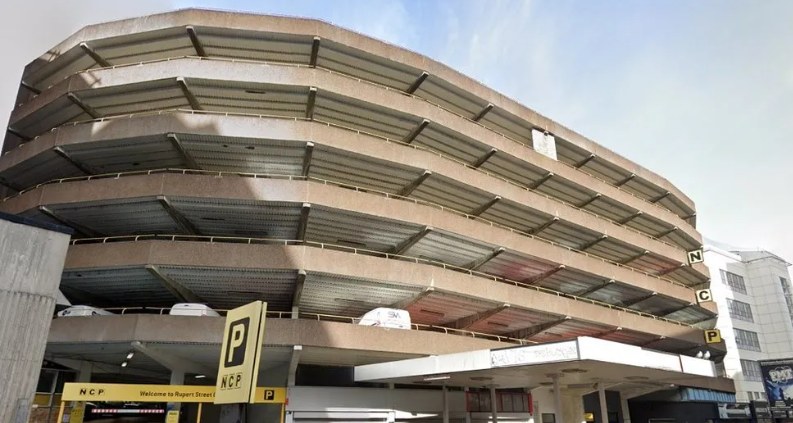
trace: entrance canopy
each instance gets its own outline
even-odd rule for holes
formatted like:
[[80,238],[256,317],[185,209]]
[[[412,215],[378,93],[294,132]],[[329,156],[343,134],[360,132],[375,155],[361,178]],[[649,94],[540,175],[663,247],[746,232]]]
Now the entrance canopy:
[[560,375],[560,383],[566,388],[579,388],[600,382],[615,385],[628,384],[680,385],[734,391],[732,380],[717,378],[714,363],[707,360],[646,349],[636,346],[587,337],[580,337],[573,340],[536,345],[476,351],[357,366],[355,370],[355,381],[408,384],[431,384],[466,387],[483,386],[495,386],[501,388],[530,388],[551,384],[551,375]]

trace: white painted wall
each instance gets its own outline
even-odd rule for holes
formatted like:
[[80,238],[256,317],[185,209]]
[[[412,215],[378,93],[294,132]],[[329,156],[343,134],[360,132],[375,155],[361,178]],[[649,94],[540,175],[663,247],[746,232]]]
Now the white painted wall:
[[[783,277],[790,283],[789,271],[785,262],[766,252],[729,252],[713,246],[705,246],[705,262],[709,269],[711,280],[710,288],[714,299],[718,305],[719,315],[716,326],[721,332],[727,348],[727,352],[724,362],[726,376],[735,379],[737,401],[745,402],[756,398],[749,398],[748,392],[765,392],[761,381],[746,380],[742,372],[740,359],[757,361],[774,358],[784,358],[793,357],[793,324],[790,319],[779,278]],[[757,352],[738,348],[734,338],[733,328],[757,332],[762,352]],[[754,322],[748,322],[730,317],[727,299],[732,299],[750,304]],[[746,294],[735,292],[727,285],[722,282],[721,269],[744,277],[747,290]]]

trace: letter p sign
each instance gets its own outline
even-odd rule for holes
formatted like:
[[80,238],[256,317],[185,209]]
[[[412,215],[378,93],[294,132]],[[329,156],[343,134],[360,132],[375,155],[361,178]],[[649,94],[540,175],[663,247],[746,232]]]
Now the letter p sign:
[[720,335],[720,330],[716,329],[711,329],[713,330],[705,330],[704,332],[705,336],[705,340],[707,344],[719,343],[722,342],[721,333]]
[[242,365],[245,360],[246,347],[250,324],[250,318],[247,317],[231,322],[230,328],[226,342],[226,356],[224,359],[224,367],[232,367]]

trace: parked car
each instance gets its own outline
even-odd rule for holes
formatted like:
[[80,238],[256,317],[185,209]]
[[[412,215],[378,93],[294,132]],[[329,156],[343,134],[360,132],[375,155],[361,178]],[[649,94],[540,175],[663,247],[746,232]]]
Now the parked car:
[[93,307],[84,305],[78,305],[69,307],[57,313],[57,317],[74,317],[85,316],[108,315],[113,315],[114,313],[98,308]]
[[170,310],[169,314],[175,316],[208,316],[217,317],[221,315],[205,304],[193,303],[177,303]]
[[386,308],[377,308],[366,313],[360,320],[358,324],[368,326],[375,326],[387,328],[402,329],[411,329],[411,320],[409,312],[405,310]]

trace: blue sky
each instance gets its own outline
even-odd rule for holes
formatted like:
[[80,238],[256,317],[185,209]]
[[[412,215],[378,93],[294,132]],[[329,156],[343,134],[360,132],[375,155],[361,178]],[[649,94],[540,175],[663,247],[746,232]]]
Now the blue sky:
[[[700,230],[708,237],[744,247],[765,247],[793,261],[793,224],[790,217],[793,206],[793,41],[793,0],[698,0],[632,1],[540,0],[281,0],[245,1],[139,0],[135,2],[111,2],[104,0],[7,0],[0,3],[0,37],[13,40],[0,76],[0,116],[7,117],[22,65],[85,24],[183,7],[203,7],[316,17],[422,53],[447,64],[662,175],[681,188],[697,203]],[[28,24],[12,18],[12,10],[38,16],[37,27],[49,30],[20,37]]]

